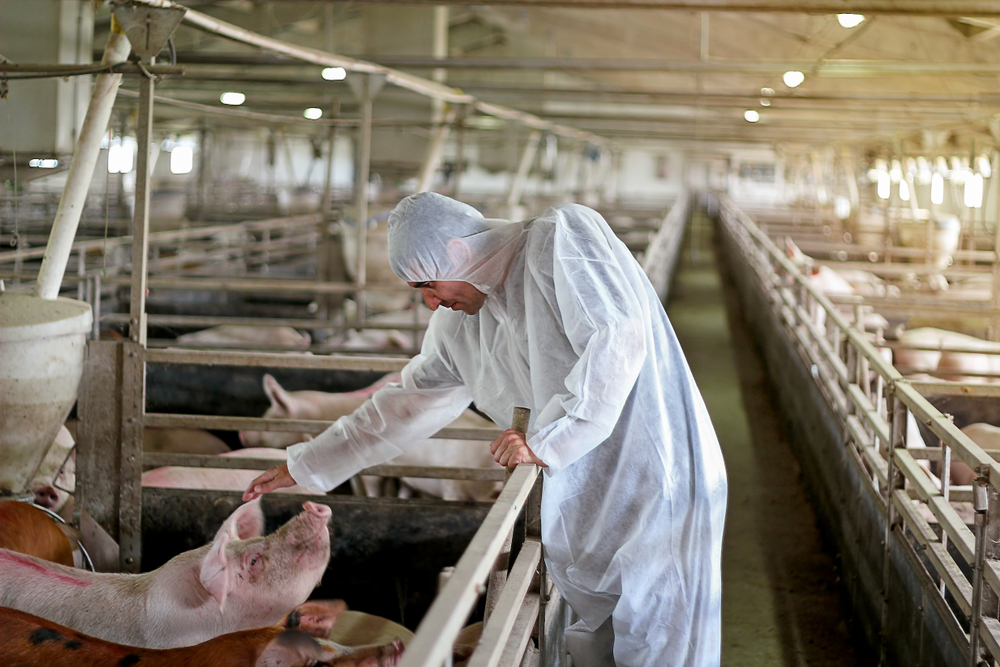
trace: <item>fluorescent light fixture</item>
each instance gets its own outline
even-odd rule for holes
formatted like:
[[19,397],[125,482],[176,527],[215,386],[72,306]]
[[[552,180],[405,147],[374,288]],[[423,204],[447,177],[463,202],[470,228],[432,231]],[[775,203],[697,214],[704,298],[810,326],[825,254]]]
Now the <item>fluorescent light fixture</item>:
[[936,205],[940,205],[943,203],[944,193],[944,179],[941,173],[935,172],[932,177],[931,182],[931,202]]
[[186,174],[191,172],[193,168],[193,147],[185,145],[175,145],[170,154],[170,170],[172,174]]
[[907,202],[910,200],[910,193],[908,183],[904,180],[899,181],[899,195],[901,200]]
[[784,73],[782,79],[785,85],[790,88],[794,88],[803,83],[805,76],[801,71],[792,70]]
[[774,95],[776,93],[775,92],[772,88],[768,87],[763,87],[761,90],[761,95],[769,97]]
[[38,158],[29,160],[29,167],[36,168],[49,169],[56,168],[59,163],[57,159],[39,159]]
[[323,69],[321,75],[324,80],[334,81],[345,80],[347,73],[344,67],[328,67]]
[[121,139],[113,139],[108,150],[108,169],[109,173],[119,173],[123,174],[131,172],[134,167],[137,144],[134,138],[128,137]]
[[745,111],[744,116],[745,120],[751,123],[755,123],[759,121],[761,115],[755,110],[750,109],[750,110]]
[[902,177],[902,167],[900,161],[897,159],[893,159],[891,162],[891,168],[889,171],[889,175],[890,179],[893,183],[897,183],[901,181]]
[[879,172],[877,182],[877,194],[880,199],[888,199],[891,191],[891,182],[888,173],[884,172]]
[[322,117],[323,113],[320,108],[311,107],[313,108],[308,108],[303,112],[303,116],[307,119],[312,120],[316,120]]
[[973,208],[981,208],[983,201],[983,175],[977,174],[965,180],[964,193],[964,203],[966,207]]
[[861,24],[865,19],[864,15],[856,14],[850,14],[842,13],[837,15],[837,19],[842,27],[849,29]]
[[990,178],[992,171],[992,167],[989,158],[985,156],[980,156],[976,159],[976,163],[979,173],[985,178]]
[[224,104],[234,106],[238,106],[243,104],[245,100],[245,94],[238,92],[225,92],[220,97],[220,101]]
[[765,107],[769,107],[771,104],[770,100],[763,98],[760,101],[761,106]]
[[849,198],[842,196],[835,197],[834,207],[834,211],[837,218],[841,220],[845,220],[850,217],[851,209],[851,204]]

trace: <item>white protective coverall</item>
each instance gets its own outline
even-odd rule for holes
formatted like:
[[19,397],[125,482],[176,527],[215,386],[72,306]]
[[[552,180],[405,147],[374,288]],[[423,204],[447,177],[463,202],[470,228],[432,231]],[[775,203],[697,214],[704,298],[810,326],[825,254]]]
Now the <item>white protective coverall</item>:
[[[581,620],[573,631],[609,637],[607,620],[614,629],[613,655],[617,667],[718,666],[721,637],[721,548],[727,491],[723,458],[709,415],[664,311],[640,266],[597,212],[576,204],[556,206],[531,221],[513,223],[486,219],[472,207],[432,192],[404,198],[389,218],[390,261],[395,272],[406,281],[462,280],[488,295],[477,315],[440,308],[433,314],[421,351],[403,370],[401,383],[384,386],[354,413],[340,419],[314,440],[288,448],[288,468],[297,483],[331,490],[365,467],[385,462],[450,423],[471,401],[503,428],[509,428],[514,405],[532,409],[527,445],[546,465],[542,504],[542,536],[548,569],[559,590]],[[578,667],[589,658],[572,650]],[[588,648],[590,663],[601,652]]]

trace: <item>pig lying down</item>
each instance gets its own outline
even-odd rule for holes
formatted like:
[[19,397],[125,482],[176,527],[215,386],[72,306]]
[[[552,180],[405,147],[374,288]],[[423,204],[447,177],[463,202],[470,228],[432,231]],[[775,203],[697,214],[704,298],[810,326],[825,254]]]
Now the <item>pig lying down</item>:
[[[352,412],[368,400],[376,390],[388,383],[400,381],[400,373],[390,373],[369,387],[352,392],[332,393],[313,391],[287,391],[270,374],[263,377],[263,388],[272,406],[264,414],[265,418],[303,419],[333,421]],[[500,469],[499,464],[495,462],[486,441],[426,439],[419,442],[401,455],[389,461],[389,465],[410,465],[421,466]],[[502,485],[498,482],[415,478],[403,478],[404,487],[447,500],[466,501],[490,501],[496,498]],[[247,447],[267,447],[282,448],[309,438],[301,433],[240,431],[240,440]],[[467,408],[449,427],[456,428],[490,428],[496,425]],[[362,476],[367,496],[378,496],[378,478]]]
[[308,602],[295,608],[278,625],[226,634],[194,646],[168,649],[150,649],[128,646],[97,639],[44,619],[12,609],[0,608],[0,663],[7,667],[48,667],[69,662],[75,667],[100,667],[132,664],[138,667],[311,667],[317,663],[339,667],[396,667],[403,647],[398,639],[386,645],[353,648],[339,645],[327,639],[340,613],[345,607],[342,601],[324,602]]
[[223,524],[210,545],[180,554],[153,572],[135,575],[85,572],[0,549],[0,606],[14,608],[72,628],[99,639],[147,648],[169,648],[193,645],[226,633],[276,624],[288,610],[305,601],[321,579],[331,554],[328,524],[332,511],[327,507],[306,501],[304,511],[269,536],[260,536],[265,522],[258,501],[241,505]]

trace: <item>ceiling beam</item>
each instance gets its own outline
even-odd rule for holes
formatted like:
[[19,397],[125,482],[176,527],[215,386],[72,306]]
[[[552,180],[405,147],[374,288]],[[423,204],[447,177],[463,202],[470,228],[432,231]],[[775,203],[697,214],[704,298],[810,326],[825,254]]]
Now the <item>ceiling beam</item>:
[[[1000,1],[996,0],[497,0],[488,3],[492,6],[511,6],[535,8],[561,7],[566,8],[647,9],[698,11],[830,14],[851,13],[870,15],[933,16],[955,17],[960,16],[1000,16]],[[469,0],[316,0],[331,4],[379,4],[452,5],[469,6]]]

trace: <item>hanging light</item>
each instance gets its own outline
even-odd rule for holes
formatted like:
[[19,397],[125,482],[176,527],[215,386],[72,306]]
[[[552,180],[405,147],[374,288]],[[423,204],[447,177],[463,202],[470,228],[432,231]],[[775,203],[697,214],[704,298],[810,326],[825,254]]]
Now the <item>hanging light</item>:
[[850,29],[859,25],[865,20],[865,15],[842,13],[837,15],[837,19],[841,26],[847,29]]
[[776,93],[775,92],[772,88],[768,87],[765,87],[761,88],[761,95],[768,97],[772,96]]
[[771,101],[765,98],[761,98],[760,101],[761,106],[766,107],[772,106],[771,105]]
[[323,113],[321,109],[313,107],[314,108],[308,108],[303,112],[303,116],[307,119],[312,120],[316,120],[322,117]]
[[245,100],[245,94],[238,92],[225,92],[220,97],[221,103],[233,106],[239,106],[243,104]]
[[794,88],[803,83],[805,76],[801,71],[792,70],[784,73],[782,79],[785,85],[790,88]]
[[851,204],[849,198],[842,196],[835,197],[834,208],[834,212],[836,217],[841,220],[845,220],[850,216],[851,210]]
[[910,193],[908,183],[904,180],[899,181],[899,195],[901,200],[907,202],[910,200]]
[[940,205],[943,203],[944,193],[944,179],[940,172],[936,172],[932,175],[931,184],[931,201],[933,204]]
[[992,170],[991,164],[989,158],[983,154],[976,159],[976,164],[979,172],[984,178],[988,178],[991,176]]
[[322,70],[321,75],[324,80],[335,81],[344,80],[347,74],[346,69],[342,67],[327,67]]
[[750,110],[745,111],[744,116],[745,120],[751,123],[755,123],[759,121],[761,115],[755,110],[750,109]]
[[889,174],[890,178],[893,183],[897,183],[901,181],[902,177],[902,167],[900,161],[897,159],[893,159],[891,162],[891,169],[889,170]]
[[976,174],[965,181],[964,192],[964,203],[966,207],[973,208],[981,208],[983,201],[983,178],[982,174]]
[[888,172],[878,172],[877,189],[877,194],[880,199],[888,199],[891,191],[891,181]]

